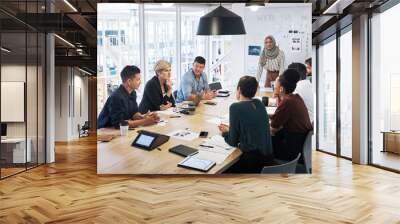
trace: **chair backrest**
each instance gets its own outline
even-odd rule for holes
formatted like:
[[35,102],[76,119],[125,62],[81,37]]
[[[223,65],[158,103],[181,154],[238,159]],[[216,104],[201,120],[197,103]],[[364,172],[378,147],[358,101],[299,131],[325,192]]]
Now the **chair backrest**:
[[261,173],[266,174],[279,174],[286,173],[284,174],[295,173],[296,171],[296,167],[299,159],[301,155],[301,153],[299,153],[297,157],[293,160],[287,163],[279,165],[271,166],[266,166],[262,169]]
[[85,130],[90,129],[90,125],[89,121],[85,121],[84,125],[80,128],[83,130]]
[[173,90],[173,96],[175,100],[177,97],[177,90],[175,90],[174,92]]
[[306,170],[307,171],[305,172],[310,174],[312,169],[312,139],[313,131],[309,131],[304,142],[303,147],[302,153],[303,157],[304,165]]

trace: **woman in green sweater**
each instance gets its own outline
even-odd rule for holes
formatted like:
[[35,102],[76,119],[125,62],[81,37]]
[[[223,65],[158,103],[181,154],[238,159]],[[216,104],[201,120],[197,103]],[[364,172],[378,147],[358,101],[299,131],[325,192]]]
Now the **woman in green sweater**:
[[254,77],[248,76],[244,76],[239,80],[236,93],[236,97],[239,102],[234,103],[230,106],[229,113],[230,120],[229,122],[229,126],[221,124],[218,126],[225,140],[229,145],[237,147],[243,152],[238,162],[236,163],[225,172],[230,173],[260,173],[263,167],[273,164],[273,154],[268,116],[265,107],[259,99],[253,99],[258,89],[258,82]]

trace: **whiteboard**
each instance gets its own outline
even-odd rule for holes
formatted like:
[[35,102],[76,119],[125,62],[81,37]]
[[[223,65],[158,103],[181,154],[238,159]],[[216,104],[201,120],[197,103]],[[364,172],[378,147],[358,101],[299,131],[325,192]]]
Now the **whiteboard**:
[[24,122],[24,118],[25,86],[25,82],[1,82],[1,122]]

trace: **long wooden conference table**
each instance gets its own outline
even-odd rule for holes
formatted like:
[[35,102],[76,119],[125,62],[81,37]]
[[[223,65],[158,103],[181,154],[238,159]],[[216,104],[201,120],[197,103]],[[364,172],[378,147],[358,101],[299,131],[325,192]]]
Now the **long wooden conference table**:
[[[179,118],[172,118],[168,115],[160,114],[161,119],[167,121],[164,126],[159,125],[155,125],[144,127],[139,127],[129,131],[127,136],[120,136],[120,130],[108,128],[98,130],[97,135],[114,135],[115,137],[109,142],[98,142],[97,147],[97,173],[100,174],[218,174],[223,172],[235,163],[239,159],[241,152],[238,148],[232,149],[234,150],[222,163],[217,164],[206,173],[176,166],[184,158],[168,151],[168,149],[181,144],[196,148],[205,140],[201,138],[197,138],[191,142],[170,137],[169,141],[159,147],[161,150],[156,149],[149,151],[137,148],[131,146],[132,141],[136,138],[138,130],[145,130],[162,134],[168,134],[175,130],[189,130],[196,132],[207,131],[209,137],[220,134],[219,130],[217,125],[207,121],[216,117],[221,117],[229,113],[229,106],[236,101],[234,91],[228,98],[217,98],[213,101],[217,102],[217,105],[207,105],[202,101],[196,108],[194,115],[187,115],[181,114]],[[272,96],[272,92],[268,91],[259,91],[256,96]],[[243,115],[247,117],[252,115]]]

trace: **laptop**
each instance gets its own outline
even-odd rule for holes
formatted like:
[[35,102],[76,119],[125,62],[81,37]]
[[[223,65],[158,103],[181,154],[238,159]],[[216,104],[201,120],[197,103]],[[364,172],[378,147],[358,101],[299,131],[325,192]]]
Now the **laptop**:
[[209,85],[209,89],[214,91],[218,91],[218,90],[222,89],[222,86],[220,82],[213,82],[215,83],[210,83]]

